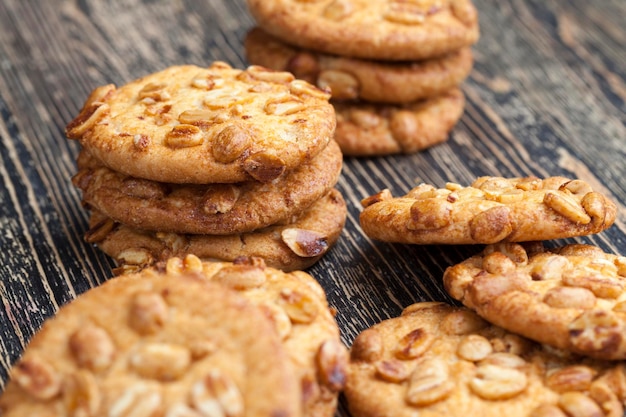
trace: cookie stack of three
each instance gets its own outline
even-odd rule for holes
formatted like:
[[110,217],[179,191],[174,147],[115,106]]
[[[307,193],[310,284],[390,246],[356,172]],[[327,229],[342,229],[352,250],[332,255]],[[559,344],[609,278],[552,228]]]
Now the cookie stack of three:
[[168,258],[192,253],[202,258],[231,261],[241,256],[262,257],[268,265],[285,270],[303,269],[313,264],[336,242],[344,225],[346,214],[345,201],[334,187],[341,172],[342,154],[333,137],[337,121],[328,94],[288,73],[252,66],[244,70],[236,69],[222,62],[216,62],[206,69],[191,65],[171,67],[118,88],[112,85],[100,87],[93,91],[79,115],[66,128],[67,137],[80,141],[82,147],[73,184],[83,191],[83,202],[91,211],[90,228],[85,237],[88,242],[96,244],[120,264],[119,272],[132,271]]
[[449,133],[462,115],[465,101],[459,86],[469,74],[473,65],[471,46],[479,37],[477,12],[470,0],[371,0],[366,2],[350,0],[248,0],[249,8],[259,27],[252,29],[244,40],[246,53],[250,63],[288,72],[321,88],[329,88],[337,114],[336,139],[345,155],[368,156],[416,152],[447,140]]

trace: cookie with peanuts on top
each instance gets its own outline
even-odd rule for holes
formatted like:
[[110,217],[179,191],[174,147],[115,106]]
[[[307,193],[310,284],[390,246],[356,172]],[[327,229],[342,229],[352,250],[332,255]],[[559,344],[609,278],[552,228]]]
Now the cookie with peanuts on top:
[[617,206],[610,198],[595,190],[586,181],[557,176],[544,178],[530,177],[509,178],[485,176],[477,179],[469,186],[449,182],[442,188],[422,183],[412,189],[404,196],[394,198],[387,189],[361,200],[364,207],[360,215],[360,223],[365,233],[373,239],[390,242],[413,244],[487,244],[501,242],[513,242],[536,241],[574,237],[598,233],[610,227],[616,219]]

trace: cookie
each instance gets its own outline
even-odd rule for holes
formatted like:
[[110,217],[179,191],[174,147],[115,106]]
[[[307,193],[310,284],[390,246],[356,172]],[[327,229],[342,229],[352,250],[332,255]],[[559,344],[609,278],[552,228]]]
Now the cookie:
[[473,65],[472,49],[466,47],[437,58],[422,61],[406,62],[391,62],[364,60],[315,52],[290,46],[269,35],[261,29],[255,28],[247,34],[244,45],[248,62],[277,70],[291,72],[297,77],[317,86],[322,89],[330,88],[334,100],[361,100],[373,102],[394,104],[411,102],[440,95],[457,86],[469,75]]
[[440,303],[419,303],[409,307],[398,317],[388,319],[365,330],[355,340],[351,349],[351,357],[345,394],[352,417],[375,417],[393,415],[399,417],[428,416],[473,416],[498,417],[506,415],[519,416],[623,416],[623,402],[626,398],[626,376],[624,363],[584,359],[551,350],[485,322],[469,310]]
[[475,43],[479,36],[477,12],[470,0],[433,0],[417,1],[395,0],[316,0],[312,1],[290,0],[247,0],[249,10],[261,28],[278,38],[293,45],[326,53],[375,60],[412,61],[440,56]]
[[453,89],[440,96],[408,104],[400,105],[342,102],[333,101],[337,117],[337,124],[335,138],[345,156],[378,156],[402,153],[413,153],[446,141],[450,132],[463,114],[465,101],[463,93],[458,89]]
[[235,416],[300,416],[300,392],[297,379],[282,343],[271,322],[259,308],[226,287],[188,276],[145,272],[141,274],[115,278],[83,294],[60,310],[56,316],[45,323],[26,348],[24,354],[11,370],[11,380],[0,400],[0,413],[6,417],[37,416],[192,416],[218,415]]
[[443,188],[438,189],[431,185],[421,184],[409,191],[405,196],[394,198],[387,189],[362,201],[364,208],[360,216],[361,225],[365,233],[373,239],[392,242],[420,244],[488,244],[502,241],[517,242],[556,239],[599,233],[612,225],[615,220],[617,207],[610,199],[593,190],[589,184],[581,180],[555,176],[542,179],[534,177],[508,178],[484,176],[477,179],[472,185],[467,187],[454,183],[449,183]]
[[245,234],[223,235],[191,235],[144,231],[119,224],[94,211],[90,220],[90,229],[85,236],[86,242],[95,243],[104,252],[115,259],[120,266],[119,272],[145,267],[173,256],[181,257],[192,253],[201,258],[228,261],[232,261],[241,256],[262,257],[268,266],[288,271],[305,269],[317,262],[338,240],[344,225],[347,214],[347,208],[339,191],[334,190],[316,202],[303,214],[292,222],[279,224]]
[[445,287],[449,294],[493,323],[534,340],[562,349],[601,359],[626,359],[626,291],[624,287],[626,276],[626,257],[607,253],[594,246],[579,244],[573,244],[551,249],[546,248],[540,243],[525,244],[502,243],[487,246],[482,253],[446,270],[444,276]]
[[91,94],[80,113],[66,128],[68,138],[78,140],[89,153],[107,167],[130,176],[161,182],[205,184],[254,180],[268,182],[310,160],[325,148],[334,133],[335,121],[333,108],[328,102],[329,94],[285,72],[275,72],[254,65],[244,70],[236,69],[222,62],[216,62],[206,69],[192,65],[174,66],[131,82],[119,88],[109,85],[98,88]]
[[342,166],[342,154],[337,144],[332,140],[327,147],[315,158],[272,182],[266,183],[255,181],[227,184],[168,184],[127,176],[101,166],[94,168],[92,163],[81,163],[84,157],[79,158],[79,171],[72,182],[83,191],[83,202],[116,221],[135,228],[165,232],[199,234],[231,234],[248,232],[274,224],[304,211],[333,188],[337,182]]
[[319,417],[332,417],[337,407],[338,392],[344,388],[347,369],[347,351],[340,339],[339,328],[329,307],[324,290],[313,277],[302,271],[287,273],[266,266],[260,258],[239,258],[235,263],[213,262],[203,262],[194,255],[189,255],[184,258],[171,258],[159,268],[165,271],[180,274],[191,273],[210,281],[214,281],[233,289],[262,309],[271,319],[278,333],[281,337],[302,391],[302,416]]

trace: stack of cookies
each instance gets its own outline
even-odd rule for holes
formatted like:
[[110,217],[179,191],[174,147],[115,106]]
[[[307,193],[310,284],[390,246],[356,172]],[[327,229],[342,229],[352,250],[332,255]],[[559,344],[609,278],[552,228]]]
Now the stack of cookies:
[[0,414],[6,417],[51,416],[226,416],[332,417],[336,409],[338,395],[346,380],[347,350],[340,340],[338,327],[321,287],[314,278],[301,271],[289,273],[266,267],[261,259],[241,258],[237,263],[205,262],[190,254],[184,258],[172,258],[156,267],[113,278],[81,295],[43,324],[11,371],[11,378],[0,398]]
[[245,50],[250,63],[288,72],[321,88],[329,88],[337,114],[337,128],[335,137],[345,155],[366,156],[416,152],[447,140],[449,133],[464,112],[464,96],[458,87],[469,74],[474,63],[470,46],[479,38],[477,12],[470,0],[371,0],[366,2],[349,0],[248,0],[248,6],[259,27],[251,30],[245,40]]
[[333,138],[336,125],[335,115],[327,93],[285,72],[277,72],[255,66],[240,71],[222,62],[215,62],[208,69],[191,65],[171,67],[118,88],[112,85],[100,87],[93,91],[77,118],[67,125],[67,138],[80,140],[82,147],[73,183],[82,190],[84,203],[91,211],[90,229],[85,236],[87,241],[96,244],[119,263],[121,272],[141,268],[171,257],[192,253],[202,258],[230,261],[240,256],[263,257],[268,265],[285,270],[303,269],[313,264],[336,242],[344,225],[346,214],[345,201],[334,187],[341,173],[342,153]]

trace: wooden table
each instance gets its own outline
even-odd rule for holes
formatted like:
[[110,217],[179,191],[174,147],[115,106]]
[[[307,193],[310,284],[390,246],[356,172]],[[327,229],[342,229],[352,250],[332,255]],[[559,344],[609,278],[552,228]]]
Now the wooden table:
[[[620,215],[613,227],[599,235],[569,240],[600,245],[604,250],[626,253],[626,228],[623,203],[626,199],[626,3],[622,0],[596,1],[476,0],[481,22],[481,39],[475,47],[475,68],[463,87],[467,99],[466,112],[446,143],[417,154],[346,160],[338,186],[348,203],[349,216],[340,242],[310,271],[325,287],[347,344],[365,327],[399,313],[403,307],[420,300],[450,300],[440,285],[444,269],[479,251],[479,246],[417,246],[380,243],[366,238],[359,226],[360,200],[387,187],[398,196],[422,181],[442,186],[448,181],[468,184],[477,176],[561,175],[582,178],[618,201]],[[71,184],[79,144],[64,137],[64,126],[75,116],[91,89],[110,82],[119,85],[167,66],[185,63],[204,65],[219,59],[244,68],[242,38],[253,25],[243,0],[115,1],[72,1],[2,0],[0,8],[0,389],[5,384],[9,369],[40,324],[66,302],[112,276],[113,261],[81,239],[87,227],[87,213],[80,206],[80,194]]]

